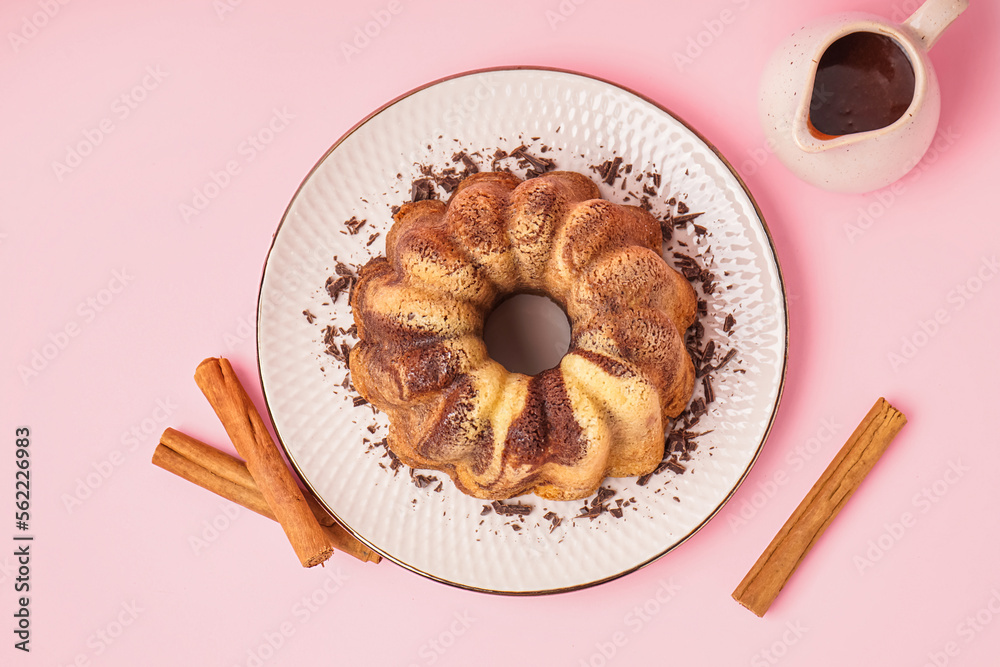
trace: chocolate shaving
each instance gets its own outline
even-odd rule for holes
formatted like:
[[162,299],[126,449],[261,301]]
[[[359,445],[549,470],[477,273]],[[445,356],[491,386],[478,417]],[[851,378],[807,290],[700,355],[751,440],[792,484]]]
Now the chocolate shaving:
[[660,223],[661,231],[663,237],[663,241],[667,242],[671,240],[673,236],[673,228],[670,217],[666,217],[659,220]]
[[305,317],[308,323],[311,324],[315,322],[315,316],[308,309],[301,312]]
[[[692,213],[684,215],[674,216],[671,219],[674,226],[678,228],[683,227],[689,222],[703,215],[702,211],[697,213]],[[678,206],[678,210],[680,210],[680,203]],[[707,233],[707,229],[703,228]]]
[[609,185],[613,185],[619,176],[619,169],[622,162],[623,161],[621,157],[616,157],[609,166],[607,173],[604,179],[604,182]]
[[414,474],[411,468],[411,479],[417,488],[425,488],[434,482],[438,481],[438,477],[419,474]]
[[597,494],[591,504],[602,504],[612,497],[617,493],[615,490],[608,487],[602,487],[598,490]]
[[360,396],[355,396],[353,399],[353,406],[358,407],[369,403],[364,397]]
[[737,352],[735,348],[730,349],[720,362],[713,369],[717,371],[721,369],[735,356]]
[[668,468],[669,459],[663,459],[653,471],[653,475],[658,475]]
[[343,223],[348,230],[351,235],[355,235],[359,232],[360,228],[366,224],[366,219],[359,220],[356,216],[352,216],[351,218]]
[[534,156],[527,152],[527,146],[521,145],[510,153],[510,157],[517,158],[519,167],[531,167],[526,173],[526,178],[534,178],[555,168],[555,162],[551,159]]
[[699,417],[707,413],[707,411],[704,399],[699,397],[691,402],[690,409],[692,414]]
[[715,395],[712,383],[712,377],[706,374],[702,380],[703,391],[706,404],[711,404],[715,399]]
[[687,343],[687,350],[693,361],[696,366],[700,365],[702,361],[702,353],[697,347]]
[[683,474],[687,470],[686,466],[675,460],[671,459],[665,463],[665,468],[670,470],[678,474]]
[[[592,166],[591,169],[597,172],[605,184],[613,186],[619,175],[619,170],[623,160],[621,157],[616,157],[612,160],[608,160],[598,166]],[[629,164],[629,171],[631,166]]]
[[388,447],[387,438],[383,438],[377,442],[370,444],[367,451],[371,451],[377,448],[382,448],[384,452],[382,456],[390,458],[389,469],[393,471],[395,476],[403,465],[393,451]]
[[492,171],[501,171],[500,165],[500,161],[508,157],[508,153],[503,150],[498,148],[494,153],[492,157],[491,168]]
[[596,518],[601,514],[607,510],[607,506],[602,504],[596,504],[589,507],[585,506],[579,509],[581,513],[573,518],[588,518],[592,520]]
[[736,323],[735,317],[731,314],[727,314],[723,327],[724,333],[730,333],[733,327]]
[[474,174],[479,172],[478,166],[465,151],[461,151],[452,155],[452,161],[457,162],[461,161],[465,168],[465,174],[468,175]]
[[525,516],[531,513],[533,506],[521,503],[506,504],[499,500],[495,500],[492,504],[493,509],[498,515],[505,516]]
[[432,180],[428,178],[414,180],[411,187],[410,201],[417,202],[437,198]]
[[323,342],[325,346],[325,353],[346,364],[348,364],[347,357],[343,350],[343,345],[338,345],[338,341],[336,340],[337,330],[330,326],[326,326],[323,331]]
[[349,279],[343,276],[339,276],[336,280],[331,277],[327,279],[325,287],[333,302],[336,302],[343,291],[349,287]]

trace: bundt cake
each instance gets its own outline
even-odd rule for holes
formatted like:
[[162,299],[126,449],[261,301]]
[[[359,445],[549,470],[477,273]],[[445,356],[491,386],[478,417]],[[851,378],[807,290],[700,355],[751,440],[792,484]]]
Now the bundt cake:
[[[386,238],[386,253],[363,266],[351,300],[359,340],[349,358],[354,388],[389,418],[388,447],[409,467],[445,471],[464,493],[483,499],[503,499],[530,492],[551,500],[581,499],[595,492],[605,477],[649,474],[663,458],[665,428],[685,407],[693,391],[694,369],[682,339],[695,317],[696,299],[692,286],[663,260],[661,226],[647,211],[602,200],[596,185],[583,174],[554,171],[523,181],[508,173],[478,173],[463,180],[447,204],[433,199],[406,204],[397,212]],[[510,372],[489,356],[482,336],[486,317],[505,298],[520,293],[544,294],[564,307],[572,327],[571,347],[558,366],[531,376]]]

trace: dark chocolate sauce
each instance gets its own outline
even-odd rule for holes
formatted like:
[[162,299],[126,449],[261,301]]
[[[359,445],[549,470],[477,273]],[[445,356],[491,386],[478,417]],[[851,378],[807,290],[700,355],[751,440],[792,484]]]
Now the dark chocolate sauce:
[[875,130],[889,126],[905,113],[913,98],[915,85],[914,70],[906,54],[894,40],[884,35],[868,32],[856,32],[844,36],[832,43],[823,54],[818,65],[810,105],[810,120],[812,128],[820,135],[836,136]]

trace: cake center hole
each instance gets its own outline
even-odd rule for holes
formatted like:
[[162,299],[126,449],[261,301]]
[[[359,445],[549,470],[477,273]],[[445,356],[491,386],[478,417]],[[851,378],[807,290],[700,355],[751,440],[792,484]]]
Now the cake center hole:
[[488,317],[485,323],[484,337],[488,352],[492,358],[504,366],[508,371],[532,375],[557,366],[570,347],[571,329],[567,316],[559,305],[547,297],[528,294],[517,294],[503,301]]

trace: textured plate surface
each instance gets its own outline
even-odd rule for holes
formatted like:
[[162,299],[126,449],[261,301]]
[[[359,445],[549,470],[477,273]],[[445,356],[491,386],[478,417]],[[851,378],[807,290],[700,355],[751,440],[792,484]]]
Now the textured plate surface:
[[[725,503],[750,469],[769,430],[781,392],[786,358],[786,310],[780,274],[767,230],[749,194],[730,168],[700,136],[661,107],[613,84],[574,73],[540,69],[505,69],[470,73],[430,84],[380,109],[341,139],[309,174],[285,214],[267,260],[261,286],[258,320],[258,355],[264,394],[279,438],[302,477],[351,532],[395,562],[437,580],[471,589],[516,594],[555,592],[599,583],[632,571],[660,557],[692,535]],[[699,318],[720,362],[730,348],[737,351],[722,368],[710,372],[715,398],[693,430],[702,433],[681,474],[666,469],[641,486],[635,478],[605,481],[615,493],[609,506],[623,509],[620,518],[606,512],[594,519],[578,518],[583,502],[553,502],[525,496],[533,511],[524,517],[483,514],[485,502],[461,495],[443,474],[423,471],[432,480],[415,480],[406,467],[393,471],[382,447],[374,446],[385,434],[385,418],[366,405],[354,406],[352,392],[342,387],[347,372],[342,363],[325,352],[324,327],[333,325],[333,340],[353,342],[336,333],[353,322],[345,294],[333,301],[324,286],[340,262],[352,268],[383,252],[392,209],[410,198],[410,184],[427,165],[437,172],[464,165],[451,159],[462,150],[487,171],[497,147],[509,152],[524,143],[531,155],[554,160],[558,168],[591,174],[607,200],[637,204],[645,188],[655,216],[679,213],[668,199],[674,196],[702,216],[676,228],[664,254],[674,265],[673,251],[684,252],[713,274],[709,291],[696,281],[707,308]],[[616,157],[622,158],[620,177],[610,186],[592,168]],[[524,177],[526,163],[508,158],[497,163]],[[353,219],[364,224],[354,233],[344,222]],[[563,520],[553,529],[552,515]]]

